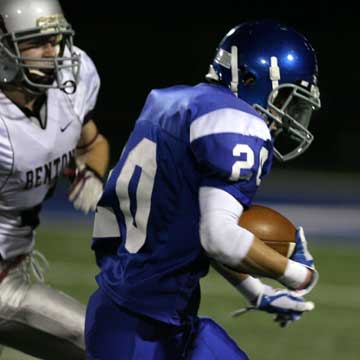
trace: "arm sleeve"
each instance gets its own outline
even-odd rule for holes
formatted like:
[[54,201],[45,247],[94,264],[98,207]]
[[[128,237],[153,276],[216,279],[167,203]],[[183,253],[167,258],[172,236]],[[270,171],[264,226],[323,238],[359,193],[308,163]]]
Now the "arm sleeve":
[[117,220],[115,215],[112,209],[107,207],[98,206],[96,212],[94,222],[92,244],[91,248],[95,253],[97,265],[101,268],[116,255],[118,247],[121,241],[121,237],[120,234]]
[[254,236],[252,233],[238,225],[238,220],[243,211],[243,206],[232,196],[228,193],[217,188],[209,187],[201,187],[199,193],[200,212],[201,216],[200,225],[200,240],[203,247],[209,256],[223,264],[230,266],[235,266],[239,264],[246,255],[252,244]]

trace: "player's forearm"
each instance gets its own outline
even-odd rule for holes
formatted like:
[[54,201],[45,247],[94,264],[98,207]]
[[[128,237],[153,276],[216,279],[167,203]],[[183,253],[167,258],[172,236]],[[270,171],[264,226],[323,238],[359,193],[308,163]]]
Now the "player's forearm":
[[212,266],[234,286],[241,292],[239,288],[240,283],[247,278],[246,274],[263,277],[272,278],[278,281],[290,289],[301,289],[307,285],[311,280],[312,272],[302,265],[288,259],[284,257],[263,243],[258,239],[255,236],[253,242],[248,252],[244,258],[238,260],[238,264],[234,264],[232,259],[229,264],[226,258],[219,258],[218,254],[211,255],[227,267],[215,261],[212,261]]
[[266,245],[260,240],[255,237],[252,233],[238,225],[238,220],[242,214],[243,208],[232,196],[219,189],[203,188],[200,191],[201,216],[202,215],[200,226],[200,236],[202,244],[208,255],[221,263],[240,271],[251,274],[273,278],[277,278],[284,274],[287,263],[287,259]]
[[220,263],[212,259],[210,261],[211,266],[221,275],[232,285],[235,287],[237,287],[239,283],[240,283],[248,277],[249,277],[249,275],[245,273],[241,273],[237,271],[234,271]]
[[238,272],[233,270],[218,262],[211,260],[210,262],[212,267],[238,291],[251,303],[255,302],[258,297],[261,293],[263,291],[264,285],[260,280],[253,277],[247,274]]
[[[209,255],[216,260],[237,271],[256,276],[272,278],[277,280],[290,289],[303,289],[311,279],[311,271],[301,264],[292,261],[281,255],[254,236],[252,237],[252,241],[249,246],[249,239],[245,239],[243,247],[248,248],[248,252],[242,252],[242,232],[240,227],[236,225],[234,226],[225,221],[222,226],[216,226],[217,230],[212,231],[214,238],[209,242],[205,246]],[[232,237],[231,241],[217,241],[216,238],[222,235],[228,239]],[[232,278],[235,284],[236,278]]]
[[239,271],[254,275],[267,277],[275,279],[290,289],[301,289],[307,285],[311,280],[312,272],[303,265],[288,259],[281,255],[254,236],[253,242],[247,254],[239,264],[233,268]]
[[283,275],[285,271],[287,265],[288,259],[281,255],[271,248],[265,244],[259,239],[254,235],[253,241],[246,255],[237,265],[233,266],[234,269],[258,276],[270,277],[275,279]]
[[106,174],[108,168],[109,162],[109,146],[108,142],[105,137],[99,134],[96,139],[92,144],[85,148],[77,152],[77,157],[80,161],[85,163],[94,170],[102,177]]
[[281,255],[258,239],[252,233],[238,225],[238,220],[242,213],[243,207],[232,196],[219,189],[207,188],[201,188],[200,193],[201,219],[200,228],[200,237],[202,245],[210,257],[223,264],[235,270],[257,276],[261,276],[276,279],[288,288],[295,289],[301,288],[307,284],[311,277],[311,271],[307,269],[304,265],[292,261]]

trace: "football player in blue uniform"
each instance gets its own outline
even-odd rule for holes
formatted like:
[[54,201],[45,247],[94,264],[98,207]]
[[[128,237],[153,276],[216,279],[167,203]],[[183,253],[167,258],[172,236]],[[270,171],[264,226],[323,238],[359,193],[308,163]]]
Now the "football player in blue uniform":
[[[97,277],[98,288],[88,302],[85,334],[88,359],[157,359],[249,359],[246,355],[218,324],[208,318],[200,318],[197,314],[200,298],[199,279],[207,274],[210,261],[248,300],[255,308],[277,314],[276,319],[283,325],[299,318],[303,312],[313,309],[313,304],[302,297],[315,286],[318,277],[302,228],[298,228],[296,250],[291,259],[282,256],[268,247],[251,233],[237,224],[243,210],[249,207],[264,176],[270,171],[273,155],[284,161],[294,158],[305,151],[314,138],[307,128],[313,110],[320,108],[319,91],[317,85],[317,63],[315,53],[308,40],[296,31],[272,21],[257,21],[239,25],[227,33],[219,45],[205,82],[194,86],[175,86],[151,91],[117,164],[112,170],[97,209],[92,246],[101,271]],[[281,290],[274,289],[251,275],[276,279],[285,287]],[[276,144],[281,137],[290,139],[285,146],[283,140]]]

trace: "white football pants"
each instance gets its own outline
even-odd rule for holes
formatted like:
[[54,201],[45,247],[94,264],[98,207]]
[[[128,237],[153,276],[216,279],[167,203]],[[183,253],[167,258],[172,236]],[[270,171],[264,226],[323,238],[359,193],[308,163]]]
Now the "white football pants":
[[[85,307],[81,303],[67,295],[42,283],[43,277],[35,258],[35,252],[27,256],[19,263],[14,266],[11,261],[0,261],[0,280],[3,276],[0,286],[0,344],[13,348],[41,359],[57,360],[69,359],[73,360],[85,359],[84,331],[85,315]],[[31,269],[38,275],[39,281],[35,282],[31,280]]]

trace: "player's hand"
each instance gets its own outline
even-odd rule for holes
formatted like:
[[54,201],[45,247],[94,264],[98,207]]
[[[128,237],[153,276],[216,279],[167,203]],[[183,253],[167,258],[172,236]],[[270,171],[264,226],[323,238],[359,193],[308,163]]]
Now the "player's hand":
[[314,287],[318,281],[319,275],[316,269],[315,269],[313,256],[311,254],[308,249],[307,241],[304,232],[303,228],[301,226],[297,228],[296,237],[296,243],[294,252],[290,258],[292,260],[302,264],[312,271],[311,279],[304,289],[300,290],[298,294],[304,295],[310,292]]
[[303,313],[314,309],[314,303],[310,301],[307,301],[302,297],[293,292],[283,289],[275,289],[265,284],[263,293],[258,298],[255,305],[255,308],[266,312],[276,314],[274,321],[278,323],[282,327],[286,326],[292,322],[300,319]]
[[308,267],[309,268],[314,268],[314,260],[308,249],[307,242],[304,232],[303,228],[301,226],[297,228],[296,237],[296,242],[294,251],[290,259],[300,263]]
[[300,319],[303,313],[314,309],[314,303],[310,301],[306,301],[303,297],[292,291],[284,289],[275,289],[270,286],[263,284],[263,290],[257,298],[250,306],[237,310],[232,313],[232,317],[238,316],[252,310],[258,310],[270,313],[275,314],[274,321],[282,327],[284,327],[295,321]]
[[95,211],[97,203],[102,195],[103,189],[103,182],[100,176],[93,170],[89,166],[82,164],[76,168],[75,173],[74,179],[70,187],[69,194],[69,199],[73,204],[75,208],[80,210],[87,214],[90,210]]

